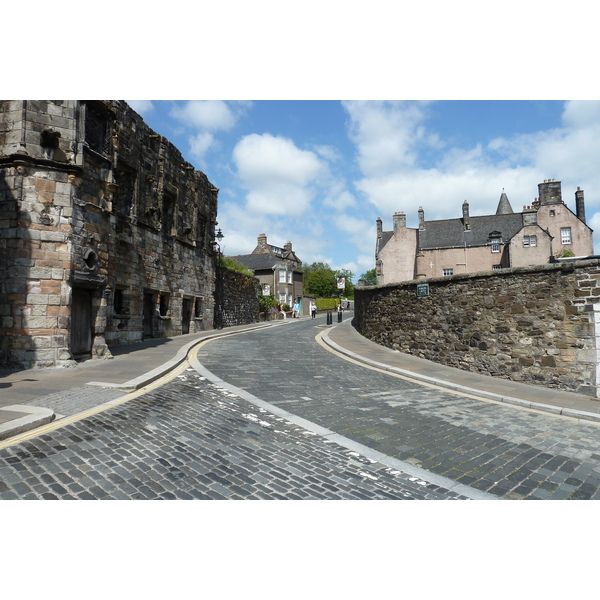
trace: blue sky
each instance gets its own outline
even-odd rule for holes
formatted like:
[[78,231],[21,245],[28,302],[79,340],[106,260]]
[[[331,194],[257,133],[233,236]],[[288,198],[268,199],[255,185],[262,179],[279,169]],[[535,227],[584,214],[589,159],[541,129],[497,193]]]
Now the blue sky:
[[385,229],[391,229],[392,213],[405,210],[409,226],[416,226],[418,206],[423,206],[427,219],[460,217],[463,200],[468,200],[472,214],[493,214],[503,189],[517,212],[537,197],[537,184],[552,177],[563,182],[563,199],[574,211],[574,193],[578,186],[585,191],[587,219],[592,228],[600,230],[600,103],[595,101],[373,101],[261,100],[257,101],[169,100],[165,101],[128,101],[154,130],[168,138],[196,168],[202,170],[219,189],[219,225],[225,234],[223,248],[227,256],[252,252],[258,235],[265,232],[270,243],[281,246],[289,240],[303,262],[323,261],[359,275],[374,266],[375,220],[381,216]]
[[[142,18],[138,4],[107,0],[100,12],[95,5],[62,15],[58,26],[72,32],[85,22],[85,51],[65,41],[59,53],[67,62],[56,67],[38,65],[39,51],[33,46],[4,80],[6,98],[126,98],[153,129],[166,137],[219,188],[219,226],[223,229],[226,254],[251,253],[261,232],[276,246],[290,241],[303,262],[322,261],[359,275],[374,266],[375,221],[379,216],[390,230],[393,212],[405,210],[409,226],[414,226],[419,205],[428,219],[460,217],[463,200],[469,200],[472,215],[493,213],[504,189],[516,211],[537,197],[537,184],[552,177],[563,182],[563,198],[571,208],[577,185],[585,191],[588,223],[600,233],[600,110],[596,71],[596,32],[588,1],[574,0],[568,6],[507,0],[499,10],[484,10],[473,0],[403,4],[397,11],[386,1],[308,0],[300,7],[275,0],[223,0],[218,3],[146,3]],[[58,18],[46,4],[36,2],[35,18],[27,27],[31,39],[45,39],[50,24]],[[20,29],[8,28],[4,45],[23,50]]]

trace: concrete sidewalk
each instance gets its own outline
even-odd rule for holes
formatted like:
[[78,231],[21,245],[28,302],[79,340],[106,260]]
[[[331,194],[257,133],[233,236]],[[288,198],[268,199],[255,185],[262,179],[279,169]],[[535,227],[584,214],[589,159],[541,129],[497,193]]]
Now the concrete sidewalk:
[[[35,406],[35,401],[51,394],[59,394],[86,385],[113,389],[125,393],[141,388],[162,376],[185,360],[190,349],[201,341],[252,329],[286,324],[286,320],[209,331],[163,339],[155,339],[111,349],[114,359],[88,361],[71,368],[28,370],[14,372],[0,371],[0,441],[53,421],[56,416],[52,410]],[[573,418],[600,421],[600,401],[581,395],[494,378],[439,365],[435,363],[388,349],[369,341],[358,333],[351,324],[352,313],[344,313],[344,323],[324,329],[323,341],[332,348],[359,362],[427,383],[492,400],[544,411]]]
[[110,348],[114,358],[85,361],[74,367],[12,371],[0,369],[0,441],[49,423],[57,417],[53,410],[35,406],[35,400],[63,393],[67,395],[69,391],[84,386],[94,386],[126,393],[140,388],[156,380],[183,362],[192,347],[202,341],[247,330],[271,326],[281,322],[267,322],[184,335],[171,338],[151,339],[139,343]]

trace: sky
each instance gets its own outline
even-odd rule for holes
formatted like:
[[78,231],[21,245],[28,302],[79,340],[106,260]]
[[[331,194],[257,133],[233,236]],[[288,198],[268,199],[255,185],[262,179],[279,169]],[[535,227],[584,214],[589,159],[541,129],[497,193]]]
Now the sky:
[[600,242],[600,102],[591,100],[573,101],[547,100],[436,100],[432,101],[238,100],[128,100],[153,130],[168,138],[197,169],[202,170],[219,190],[218,226],[224,232],[223,251],[226,255],[248,254],[255,248],[258,234],[266,234],[269,243],[280,246],[291,240],[295,252],[304,263],[325,262],[335,269],[348,269],[357,277],[375,266],[376,218],[382,218],[384,230],[391,230],[393,212],[405,211],[409,228],[417,226],[417,210],[422,205],[426,219],[460,218],[464,199],[469,201],[471,215],[494,214],[503,190],[517,213],[538,196],[538,184],[549,178],[562,182],[563,201],[575,212],[574,194],[578,186],[585,191],[587,225],[598,231],[595,240],[597,249]]

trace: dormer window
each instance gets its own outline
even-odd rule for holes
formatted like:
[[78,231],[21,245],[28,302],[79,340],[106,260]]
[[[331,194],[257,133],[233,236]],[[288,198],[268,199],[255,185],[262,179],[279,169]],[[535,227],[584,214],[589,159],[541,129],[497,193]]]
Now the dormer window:
[[489,243],[491,247],[491,253],[501,253],[501,248],[502,240],[500,232],[495,231],[489,234]]

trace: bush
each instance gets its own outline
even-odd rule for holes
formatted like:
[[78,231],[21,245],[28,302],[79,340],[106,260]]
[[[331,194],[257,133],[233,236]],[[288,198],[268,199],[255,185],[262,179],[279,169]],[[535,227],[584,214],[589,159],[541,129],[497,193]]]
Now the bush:
[[253,271],[249,269],[243,265],[232,258],[228,257],[221,257],[221,263],[222,267],[226,268],[232,271],[244,274],[253,277],[254,275]]
[[317,309],[320,310],[336,309],[339,302],[339,298],[317,298],[316,301]]

